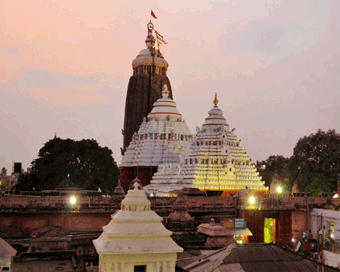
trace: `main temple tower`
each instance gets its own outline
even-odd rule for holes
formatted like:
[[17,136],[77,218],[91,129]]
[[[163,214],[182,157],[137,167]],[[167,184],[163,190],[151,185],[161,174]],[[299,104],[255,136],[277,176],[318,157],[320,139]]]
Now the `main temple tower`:
[[145,41],[147,48],[142,50],[132,63],[133,73],[129,81],[126,99],[124,124],[123,135],[123,147],[121,150],[123,155],[131,141],[134,133],[137,132],[143,120],[151,112],[153,105],[158,99],[162,97],[161,93],[163,85],[166,84],[169,91],[169,98],[173,98],[170,82],[166,74],[169,65],[160,52],[154,48],[155,42],[155,38],[153,35],[154,24],[150,21],[147,25],[147,37]]

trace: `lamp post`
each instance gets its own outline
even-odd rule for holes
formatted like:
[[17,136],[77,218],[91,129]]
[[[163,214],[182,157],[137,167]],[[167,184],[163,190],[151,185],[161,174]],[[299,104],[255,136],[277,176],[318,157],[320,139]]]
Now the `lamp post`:
[[70,204],[73,206],[76,202],[77,201],[76,197],[72,196],[71,196],[70,200]]
[[281,186],[278,186],[277,189],[277,193],[280,194],[281,194],[283,190]]
[[249,201],[250,205],[254,205],[256,201],[256,200],[254,196],[250,196]]
[[71,196],[69,199],[69,203],[71,207],[72,210],[79,210],[79,206],[77,204],[78,200],[76,196]]

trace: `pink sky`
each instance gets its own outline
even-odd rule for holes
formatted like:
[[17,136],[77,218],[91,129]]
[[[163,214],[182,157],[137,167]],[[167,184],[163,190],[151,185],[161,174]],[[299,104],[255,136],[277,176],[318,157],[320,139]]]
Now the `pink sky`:
[[168,1],[66,0],[1,0],[0,5],[0,119],[2,123],[0,153],[0,165],[12,170],[12,161],[22,162],[25,169],[36,158],[39,150],[56,132],[59,137],[76,139],[91,138],[112,149],[115,160],[120,163],[121,155],[123,118],[128,81],[132,73],[131,63],[141,50],[145,48],[146,26],[152,8],[159,19],[153,20],[155,27],[169,43],[162,52],[169,64],[168,74],[177,106],[193,133],[196,127],[202,125],[212,104],[214,93],[218,93],[219,104],[231,128],[237,128],[237,134],[253,161],[264,160],[271,155],[290,156],[298,139],[320,129],[335,129],[340,133],[340,76],[340,1],[284,0],[178,1]]

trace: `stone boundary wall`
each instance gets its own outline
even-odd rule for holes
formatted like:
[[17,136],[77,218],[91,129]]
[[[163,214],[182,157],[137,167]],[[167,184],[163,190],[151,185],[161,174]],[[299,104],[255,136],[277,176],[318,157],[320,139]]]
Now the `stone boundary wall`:
[[[251,209],[258,208],[270,210],[306,210],[307,197],[296,197],[289,194],[277,195],[264,194],[260,195],[254,195],[256,203],[252,205],[249,202],[249,196],[241,195],[237,201],[237,205],[239,209]],[[308,204],[311,209],[317,207],[323,207],[327,205],[340,206],[340,198],[335,198],[337,199],[326,197],[308,197]]]
[[[0,196],[0,209],[13,208],[51,208],[51,209],[55,208],[70,207],[70,196],[30,196],[12,195],[7,196]],[[77,197],[77,203],[73,206],[81,207],[104,206],[117,206],[119,201],[115,199],[108,197],[94,196],[89,197]]]
[[[240,209],[254,208],[269,209],[275,210],[280,209],[285,210],[289,209],[294,210],[306,210],[306,197],[296,197],[289,195],[277,195],[263,194],[261,195],[255,195],[256,200],[256,204],[250,207],[249,200],[249,196],[242,196],[236,197],[229,195],[222,197],[208,197],[204,196],[192,197],[187,197],[188,210],[194,209],[195,210],[209,208],[223,208],[236,206]],[[37,196],[10,195],[6,196],[0,196],[0,212],[9,209],[33,209],[37,208],[47,210],[70,208],[71,206],[69,202],[71,196]],[[82,209],[90,209],[94,210],[99,208],[110,207],[110,209],[119,209],[121,200],[115,197],[99,196],[90,196],[82,197],[78,196],[76,205],[75,206]],[[150,199],[152,208],[157,209],[167,209],[171,210],[177,198],[173,197],[152,197]],[[311,209],[315,207],[323,207],[327,205],[340,206],[340,199],[329,198],[325,197],[308,197],[308,202]]]

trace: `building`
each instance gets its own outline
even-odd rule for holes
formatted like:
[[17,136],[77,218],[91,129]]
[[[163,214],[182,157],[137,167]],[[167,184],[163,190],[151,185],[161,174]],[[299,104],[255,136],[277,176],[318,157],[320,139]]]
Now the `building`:
[[218,108],[218,104],[217,95],[215,95],[214,106],[209,112],[201,129],[197,127],[197,132],[190,144],[189,149],[183,161],[176,163],[160,165],[152,180],[150,185],[145,188],[146,191],[155,195],[164,195],[164,193],[170,194],[174,190],[180,190],[187,187],[195,187],[209,194],[219,194],[223,196],[227,193],[235,193],[243,189],[248,189],[257,193],[269,191],[265,185],[251,160],[242,146],[241,140],[237,138],[236,129],[230,129],[224,116],[222,110]]
[[[176,107],[176,103],[170,98],[170,94],[168,90],[168,86],[164,84],[161,98],[154,103],[152,111],[148,115],[143,121],[139,128],[138,132],[134,134],[131,142],[122,158],[121,164],[119,166],[121,180],[127,190],[130,186],[130,182],[136,177],[141,181],[143,186],[149,184],[152,176],[157,171],[157,167],[162,164],[169,165],[182,161],[187,152],[192,135],[187,125],[178,111]],[[154,183],[164,183],[163,176],[158,179],[155,176]]]
[[248,244],[244,245],[232,244],[224,248],[207,254],[196,256],[190,255],[188,254],[178,257],[177,265],[181,270],[178,271],[197,272],[210,272],[233,271],[243,272],[264,271],[276,271],[289,272],[294,271],[299,272],[308,272],[321,271],[330,272],[339,270],[326,266],[321,269],[321,265],[305,257],[285,249],[274,244]]
[[22,172],[21,165],[21,163],[14,163],[13,169],[14,171],[10,174],[12,175],[7,175],[7,170],[4,166],[1,170],[0,175],[0,192],[12,190],[13,187],[17,184],[18,180],[19,177]]
[[323,244],[323,255],[325,264],[333,267],[340,268],[340,212],[338,211],[324,209],[314,208],[311,213],[310,220],[311,233],[313,238],[317,240],[319,244]]
[[16,254],[17,251],[14,248],[1,238],[0,239],[0,271],[4,270],[9,271],[13,271],[12,268],[13,262],[13,258]]
[[132,63],[133,73],[129,81],[126,99],[124,124],[123,135],[123,143],[122,154],[124,154],[134,135],[138,130],[144,119],[150,112],[154,103],[157,99],[161,98],[161,93],[163,85],[166,84],[169,91],[169,97],[172,98],[172,92],[170,82],[166,74],[169,65],[159,51],[154,49],[155,39],[153,35],[153,31],[154,27],[151,21],[147,24],[147,31],[148,35],[145,41],[147,48],[142,50]]
[[129,190],[121,205],[121,209],[111,216],[112,220],[109,224],[103,227],[104,231],[99,238],[93,241],[93,243],[99,255],[99,272],[110,271],[143,272],[156,272],[160,271],[167,272],[175,272],[177,253],[184,251],[170,237],[172,233],[163,226],[161,217],[151,210],[150,203],[143,189],[139,189],[139,182],[133,183],[134,189]]

